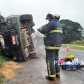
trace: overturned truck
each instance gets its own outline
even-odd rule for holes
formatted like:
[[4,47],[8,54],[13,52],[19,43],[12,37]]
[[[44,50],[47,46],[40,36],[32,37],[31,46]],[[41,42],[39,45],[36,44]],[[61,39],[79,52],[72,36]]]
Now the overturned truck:
[[9,16],[5,19],[7,20],[1,20],[0,25],[0,30],[2,37],[3,37],[5,46],[3,48],[4,55],[10,58],[14,58],[18,60],[26,61],[27,60],[29,55],[33,54],[36,55],[36,54],[33,42],[32,41],[31,35],[34,31],[35,33],[35,31],[32,27],[35,25],[33,21],[33,18],[31,14],[25,14],[23,15],[22,15],[18,16],[20,15],[15,15]]

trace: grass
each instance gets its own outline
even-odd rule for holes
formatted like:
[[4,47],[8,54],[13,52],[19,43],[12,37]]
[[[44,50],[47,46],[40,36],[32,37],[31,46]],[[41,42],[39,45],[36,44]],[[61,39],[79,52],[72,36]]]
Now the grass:
[[3,84],[2,75],[0,73],[0,84]]
[[4,56],[0,55],[0,68],[1,68],[3,64],[6,60]]
[[[2,54],[1,56],[1,51],[0,54],[0,70],[2,68],[3,64],[6,60],[4,56]],[[0,72],[0,84],[3,84],[2,75]]]
[[[69,47],[70,45],[70,49],[82,50],[84,50],[84,46],[76,45],[70,44]],[[62,44],[63,49],[64,48],[68,48],[67,47],[68,44]]]

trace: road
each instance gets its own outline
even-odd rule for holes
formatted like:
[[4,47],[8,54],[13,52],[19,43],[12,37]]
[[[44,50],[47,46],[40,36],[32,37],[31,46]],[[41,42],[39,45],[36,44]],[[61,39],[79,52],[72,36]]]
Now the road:
[[[46,64],[45,59],[45,52],[41,50],[37,56],[33,58],[29,58],[27,62],[19,62],[19,65],[20,63],[23,67],[24,65],[24,68],[17,69],[15,70],[16,76],[17,77],[8,80],[4,79],[4,84],[84,84],[84,71],[79,70],[73,71],[66,71],[61,69],[61,78],[59,79],[54,80],[56,81],[50,81],[45,78],[45,77],[47,74]],[[84,53],[83,51],[75,50],[70,50],[70,52],[66,52],[66,49],[62,48],[64,49],[61,49],[59,53],[60,53],[59,56],[60,54],[60,58],[62,58],[67,54],[74,54],[75,56],[75,57],[79,58],[80,61],[84,59]]]
[[[68,53],[65,48],[62,48],[60,51],[60,58],[62,58],[66,55],[69,54],[73,54],[77,59],[78,57],[79,62],[80,62],[84,61],[84,50],[78,50],[70,49],[70,51]],[[62,55],[61,56],[61,54],[62,54]]]

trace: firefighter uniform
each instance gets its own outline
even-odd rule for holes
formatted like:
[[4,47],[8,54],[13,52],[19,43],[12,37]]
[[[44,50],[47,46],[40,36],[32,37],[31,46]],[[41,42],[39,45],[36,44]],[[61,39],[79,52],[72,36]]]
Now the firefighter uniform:
[[48,77],[53,78],[55,78],[57,74],[58,76],[60,73],[60,69],[58,64],[59,54],[59,50],[61,46],[62,42],[62,27],[58,19],[56,18],[54,18],[50,20],[48,24],[43,25],[42,27],[37,30],[46,36],[44,38],[44,43],[46,51],[46,61],[47,65]]

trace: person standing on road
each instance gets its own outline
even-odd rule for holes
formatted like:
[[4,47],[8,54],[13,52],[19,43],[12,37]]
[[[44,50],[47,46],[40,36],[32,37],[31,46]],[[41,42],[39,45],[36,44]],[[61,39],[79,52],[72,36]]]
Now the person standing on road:
[[56,78],[54,77],[60,77],[60,68],[58,63],[59,55],[59,50],[61,46],[62,42],[62,27],[59,21],[60,17],[59,15],[52,12],[51,12],[47,14],[46,19],[49,21],[48,24],[43,25],[41,28],[37,29],[39,32],[45,35],[44,39],[44,43],[46,52],[46,60],[47,66],[48,76],[46,76],[46,78],[52,80]]

